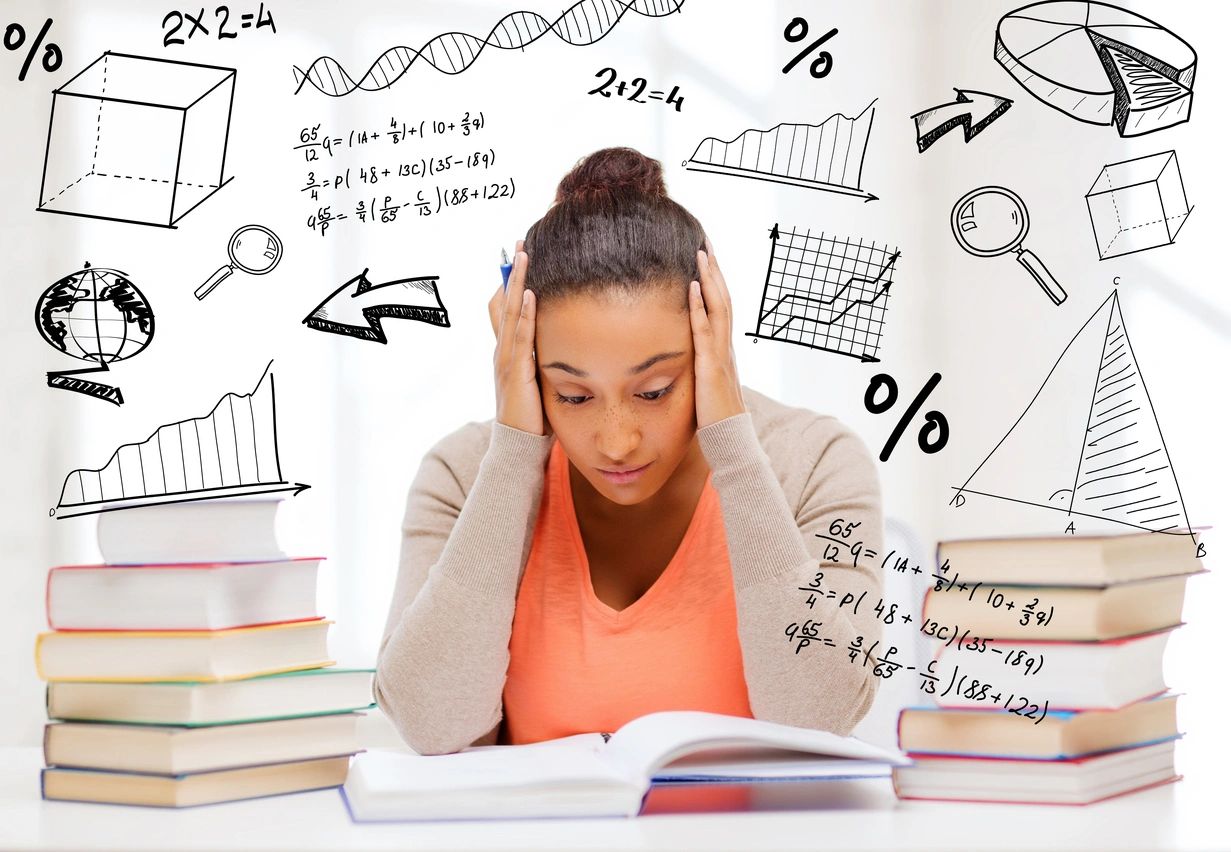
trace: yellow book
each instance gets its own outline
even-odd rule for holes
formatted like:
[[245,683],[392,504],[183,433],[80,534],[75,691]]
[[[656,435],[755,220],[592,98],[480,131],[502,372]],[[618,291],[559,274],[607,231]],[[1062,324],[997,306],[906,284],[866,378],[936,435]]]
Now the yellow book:
[[35,665],[40,679],[51,681],[117,681],[121,682],[222,681],[334,665],[328,657],[327,634],[331,620],[318,619],[253,627],[208,631],[57,631],[40,633],[35,644]]

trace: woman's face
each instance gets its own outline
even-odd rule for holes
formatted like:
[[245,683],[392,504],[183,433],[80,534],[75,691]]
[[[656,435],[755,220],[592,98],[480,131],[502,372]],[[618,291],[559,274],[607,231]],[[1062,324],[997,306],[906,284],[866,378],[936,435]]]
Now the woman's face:
[[[536,315],[536,358],[546,417],[571,462],[598,492],[619,505],[634,505],[652,496],[667,482],[687,452],[696,432],[692,333],[688,313],[681,309],[681,295],[663,286],[630,298],[617,293],[553,300]],[[613,476],[603,471],[620,471],[645,466],[634,476]]]

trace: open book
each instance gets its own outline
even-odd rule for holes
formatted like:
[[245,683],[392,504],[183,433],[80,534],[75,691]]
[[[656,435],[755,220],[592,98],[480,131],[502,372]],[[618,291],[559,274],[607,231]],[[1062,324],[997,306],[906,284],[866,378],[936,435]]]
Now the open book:
[[639,717],[612,734],[586,733],[527,745],[471,747],[455,754],[423,756],[406,751],[374,750],[356,756],[342,791],[354,821],[636,816],[653,781],[744,782],[755,780],[843,779],[888,776],[892,766],[911,763],[902,753],[827,732],[701,711],[662,711]]

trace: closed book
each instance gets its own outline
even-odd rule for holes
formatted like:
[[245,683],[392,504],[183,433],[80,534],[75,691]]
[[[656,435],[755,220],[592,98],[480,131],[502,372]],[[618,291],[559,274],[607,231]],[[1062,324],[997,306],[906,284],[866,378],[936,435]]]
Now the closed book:
[[[935,662],[938,674],[936,703],[944,708],[987,707],[989,695],[1016,696],[1010,707],[1020,710],[1025,699],[1049,710],[1114,709],[1167,691],[1163,675],[1163,656],[1171,629],[1142,635],[1100,642],[980,642],[981,651],[955,644],[940,648]],[[1012,664],[1020,650],[1034,662],[1028,672],[1024,664]],[[952,682],[955,671],[963,680]],[[1002,704],[1005,698],[992,703]]]
[[281,499],[252,498],[155,504],[99,513],[97,523],[97,538],[100,551],[106,564],[144,564],[258,561],[282,560],[288,558],[277,540],[276,515]]
[[230,681],[129,683],[62,681],[47,684],[47,715],[53,719],[118,722],[164,725],[203,726],[364,710],[375,706],[371,696],[374,670],[330,667],[280,673]]
[[331,620],[312,621],[215,631],[59,631],[38,634],[34,656],[39,677],[46,680],[158,682],[162,681],[217,681],[332,665],[327,653],[327,633]]
[[210,630],[317,619],[316,589],[319,558],[305,558],[262,562],[177,564],[129,566],[108,565],[62,566],[48,571],[46,601],[48,625],[56,630]]
[[358,822],[372,821],[631,816],[638,814],[653,781],[734,781],[885,777],[891,765],[908,762],[901,753],[835,734],[742,717],[698,711],[661,711],[633,719],[613,734],[585,733],[532,744],[472,747],[455,754],[421,756],[408,751],[372,750],[356,757],[343,791],[352,818]]
[[261,764],[295,761],[359,752],[355,713],[206,727],[155,726],[86,722],[56,722],[44,727],[44,755],[47,766],[100,769],[127,772],[178,775]]
[[920,754],[1055,759],[1078,757],[1173,739],[1179,736],[1176,708],[1178,694],[1167,694],[1136,702],[1114,710],[1052,711],[1038,723],[1003,709],[946,709],[934,707],[909,707],[900,711],[898,719],[898,746],[913,756]]
[[338,756],[181,775],[160,775],[51,767],[41,770],[41,786],[43,799],[177,808],[336,787],[345,780],[351,755]]
[[899,798],[1014,803],[1083,805],[1178,780],[1174,760],[1174,740],[1097,755],[1059,760],[1030,760],[984,757],[915,756],[912,765],[895,767],[892,774],[894,789]]
[[[922,615],[941,625],[959,625],[972,634],[986,638],[1079,641],[1112,639],[1177,626],[1181,621],[1187,576],[1177,576],[1127,582],[1101,587],[1080,588],[1047,586],[968,587],[965,591],[956,585],[937,592],[934,586],[925,594]],[[1040,614],[1047,614],[1047,623],[1040,623]],[[1022,610],[1032,604],[1033,615]]]
[[1204,571],[1193,536],[1145,532],[1099,535],[1033,536],[952,540],[939,542],[937,549],[938,563],[949,561],[953,571],[959,572],[964,580],[989,584],[1063,585],[1096,586],[1153,577],[1196,573]]

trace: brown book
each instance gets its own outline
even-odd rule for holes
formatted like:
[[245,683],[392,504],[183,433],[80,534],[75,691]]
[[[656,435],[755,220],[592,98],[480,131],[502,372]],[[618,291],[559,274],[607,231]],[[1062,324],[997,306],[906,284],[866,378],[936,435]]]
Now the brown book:
[[899,748],[912,754],[930,754],[1045,759],[1066,759],[1173,739],[1179,735],[1176,710],[1178,695],[1169,693],[1112,710],[1052,711],[1037,724],[1029,723],[1020,716],[1000,709],[946,709],[931,707],[903,708],[898,719]]
[[[1099,641],[1144,633],[1175,626],[1180,624],[1187,576],[1182,575],[1120,583],[1099,588],[1084,588],[1060,586],[993,586],[985,583],[976,589],[973,583],[965,583],[965,590],[956,585],[937,592],[934,587],[926,593],[922,613],[925,618],[952,630],[956,625],[973,636],[991,639],[1081,641]],[[924,635],[930,635],[925,620]]]
[[937,552],[938,565],[950,561],[950,576],[957,572],[965,581],[1008,584],[1096,586],[1154,577],[1197,573],[1204,569],[1192,536],[1166,533],[1143,532],[1111,535],[1074,535],[950,540],[939,542]]

